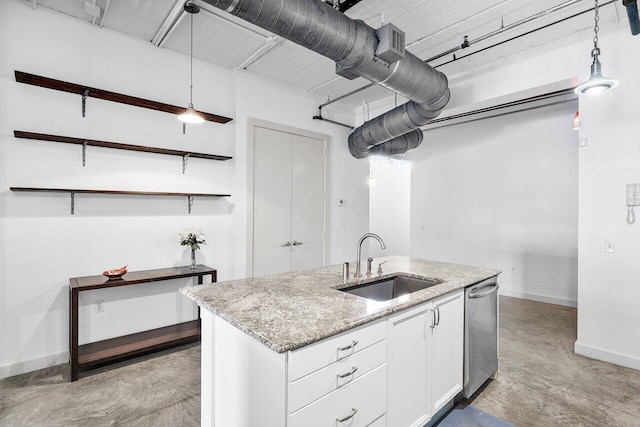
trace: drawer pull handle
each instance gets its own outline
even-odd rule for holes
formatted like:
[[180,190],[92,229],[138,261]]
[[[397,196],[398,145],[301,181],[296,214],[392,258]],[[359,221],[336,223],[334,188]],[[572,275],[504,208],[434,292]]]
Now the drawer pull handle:
[[354,366],[349,372],[342,374],[337,374],[337,377],[340,379],[347,378],[345,377],[353,376],[358,369],[358,368]]
[[353,340],[353,341],[350,345],[342,347],[338,347],[338,351],[346,351],[354,348],[358,343],[358,341],[357,340]]
[[355,416],[355,414],[359,411],[355,408],[352,408],[352,410],[351,414],[342,418],[336,418],[337,422],[341,423],[347,421]]

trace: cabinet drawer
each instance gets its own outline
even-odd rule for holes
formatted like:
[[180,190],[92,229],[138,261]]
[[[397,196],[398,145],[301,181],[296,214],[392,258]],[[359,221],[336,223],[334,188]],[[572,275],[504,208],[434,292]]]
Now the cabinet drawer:
[[[386,393],[387,375],[386,364],[383,364],[363,376],[325,396],[313,403],[289,415],[288,427],[364,427],[378,420],[386,411]],[[345,419],[341,422],[337,420]]]
[[288,412],[292,413],[304,406],[339,388],[343,387],[361,377],[370,371],[386,362],[386,340],[384,340],[341,360],[290,383],[288,387]]
[[288,359],[288,378],[290,382],[294,381],[308,374],[331,364],[339,360],[345,359],[361,350],[386,338],[386,323],[384,318],[379,320],[329,338],[294,351],[289,352]]

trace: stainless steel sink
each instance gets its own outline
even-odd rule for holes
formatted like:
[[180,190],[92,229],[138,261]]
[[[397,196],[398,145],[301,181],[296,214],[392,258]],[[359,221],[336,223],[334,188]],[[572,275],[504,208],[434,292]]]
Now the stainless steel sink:
[[443,281],[417,279],[403,276],[396,276],[379,281],[362,284],[350,287],[338,289],[338,290],[369,299],[380,301],[386,301],[424,289],[441,284]]

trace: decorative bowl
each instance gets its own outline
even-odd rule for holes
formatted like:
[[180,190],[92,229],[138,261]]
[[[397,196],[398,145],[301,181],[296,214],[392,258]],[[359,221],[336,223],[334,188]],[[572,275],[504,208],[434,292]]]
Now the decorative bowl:
[[127,271],[126,266],[118,269],[113,269],[104,271],[102,274],[107,277],[111,280],[121,279],[123,275],[127,273]]

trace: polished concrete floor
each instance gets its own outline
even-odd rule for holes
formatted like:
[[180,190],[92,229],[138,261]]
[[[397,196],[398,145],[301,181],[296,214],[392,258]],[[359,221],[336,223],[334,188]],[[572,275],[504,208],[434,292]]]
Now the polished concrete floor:
[[[500,298],[500,371],[498,379],[491,382],[472,402],[474,406],[518,426],[630,426],[640,427],[640,372],[577,356],[572,352],[576,336],[576,309],[505,297]],[[77,382],[69,383],[66,365],[0,380],[0,426],[199,426],[199,346],[195,345],[118,365],[84,374]]]
[[518,426],[583,426],[606,427],[621,426],[640,427],[640,371],[624,368],[576,355],[573,351],[576,336],[577,310],[571,308],[506,297],[500,297],[500,359],[498,379],[490,383],[473,402],[473,406]]

